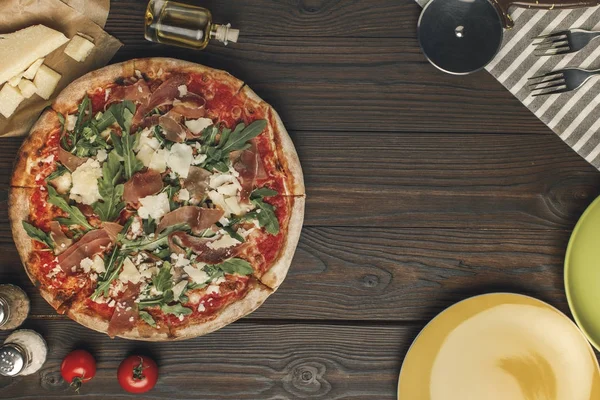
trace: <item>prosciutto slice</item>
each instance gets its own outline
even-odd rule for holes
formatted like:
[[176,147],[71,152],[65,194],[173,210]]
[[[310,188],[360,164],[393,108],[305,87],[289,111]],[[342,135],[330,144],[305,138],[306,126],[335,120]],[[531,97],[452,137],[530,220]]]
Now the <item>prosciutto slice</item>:
[[72,275],[83,259],[90,258],[96,254],[102,252],[105,248],[114,243],[114,241],[106,228],[93,230],[87,233],[78,241],[72,245],[61,254],[58,257],[58,264],[63,271],[68,275]]
[[255,185],[256,180],[260,178],[265,179],[266,175],[259,153],[254,144],[248,149],[230,153],[230,158],[233,168],[239,173],[240,181],[242,188],[240,195],[241,201],[247,201]]
[[75,171],[78,167],[82,165],[89,159],[76,156],[59,146],[59,150],[58,157],[59,161],[71,172]]
[[205,107],[206,105],[206,100],[202,97],[194,93],[188,93],[180,99],[173,102],[173,107],[171,111],[175,112],[181,115],[186,118],[192,119],[196,119],[204,117],[206,113]]
[[140,284],[127,283],[124,293],[120,296],[120,300],[116,304],[115,309],[108,326],[107,333],[112,338],[122,333],[130,331],[135,325],[139,317],[138,308],[137,304],[135,302],[136,297],[139,296]]
[[179,115],[175,113],[170,112],[158,118],[158,123],[163,129],[166,139],[173,142],[179,143],[183,143],[188,135],[188,130],[177,120],[181,119]]
[[219,221],[223,215],[223,211],[215,209],[210,209],[193,206],[186,206],[180,208],[165,215],[161,220],[157,228],[157,234],[163,231],[168,227],[183,223],[188,224],[191,228],[193,233],[198,234],[209,228],[214,224]]
[[127,100],[140,104],[147,104],[152,94],[146,82],[142,78],[132,85],[112,87],[106,105],[109,106],[110,104]]
[[186,249],[190,250],[197,255],[196,261],[203,262],[209,264],[217,264],[237,255],[242,250],[242,243],[232,247],[219,249],[211,249],[207,244],[215,240],[211,238],[201,238],[192,236],[184,232],[173,232],[169,237],[169,246],[172,252],[179,254],[186,254]]
[[209,185],[211,173],[204,169],[199,167],[191,166],[189,171],[188,176],[184,181],[184,188],[188,190],[191,197],[198,200],[202,200],[209,191],[210,189]]
[[56,221],[51,221],[49,225],[51,230],[50,235],[51,238],[55,244],[55,248],[54,251],[57,256],[69,248],[72,244],[73,240],[67,237],[63,231],[60,224]]
[[163,83],[153,92],[151,97],[149,101],[147,109],[150,110],[163,105],[171,105],[175,99],[179,97],[179,87],[183,85],[187,85],[188,81],[188,77],[184,75],[175,75]]
[[103,222],[102,226],[105,231],[106,229],[106,231],[113,242],[116,242],[118,234],[123,230],[123,226],[117,223],[111,222]]
[[163,181],[160,173],[150,169],[145,172],[139,172],[133,175],[131,179],[124,184],[124,190],[123,199],[130,204],[135,204],[139,202],[139,199],[159,193],[163,188]]

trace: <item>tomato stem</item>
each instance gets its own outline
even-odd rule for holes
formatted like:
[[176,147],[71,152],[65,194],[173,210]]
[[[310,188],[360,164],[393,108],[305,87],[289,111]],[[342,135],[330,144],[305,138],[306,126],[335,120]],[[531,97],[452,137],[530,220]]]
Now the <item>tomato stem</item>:
[[75,392],[79,394],[80,389],[84,379],[83,375],[82,377],[75,377],[72,381],[69,386],[75,390]]
[[143,365],[143,358],[141,357],[139,357],[140,362],[137,366],[133,368],[133,379],[136,380],[143,380],[145,377],[143,373],[144,368],[145,369]]

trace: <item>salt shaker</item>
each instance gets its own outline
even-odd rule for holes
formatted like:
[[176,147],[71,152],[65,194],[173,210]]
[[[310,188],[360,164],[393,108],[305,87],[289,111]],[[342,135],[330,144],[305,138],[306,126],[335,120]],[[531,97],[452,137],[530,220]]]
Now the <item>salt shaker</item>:
[[29,299],[23,290],[16,286],[8,284],[0,285],[0,330],[11,330],[16,328],[24,322],[28,315],[30,307]]
[[17,376],[30,375],[38,371],[42,366],[46,360],[47,354],[47,346],[45,340],[37,332],[30,330],[17,330],[11,334],[0,348],[0,374],[6,376],[12,377]]

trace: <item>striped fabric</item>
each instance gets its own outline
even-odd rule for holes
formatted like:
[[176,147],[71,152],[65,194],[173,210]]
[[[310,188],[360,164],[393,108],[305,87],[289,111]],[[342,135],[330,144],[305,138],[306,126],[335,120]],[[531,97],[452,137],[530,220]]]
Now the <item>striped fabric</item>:
[[[567,67],[579,67],[589,69],[600,69],[600,41],[595,41],[579,52],[562,56],[544,57],[537,57],[533,55],[532,39],[536,36],[570,28],[578,28],[594,30],[600,30],[600,7],[584,9],[543,11],[517,8],[512,9],[511,14],[516,26],[505,32],[503,45],[499,53],[486,69],[539,118],[579,154],[598,169],[600,168],[600,79],[592,79],[578,90],[561,94],[534,98],[529,93],[527,86],[527,78]],[[422,7],[430,0],[416,0]]]

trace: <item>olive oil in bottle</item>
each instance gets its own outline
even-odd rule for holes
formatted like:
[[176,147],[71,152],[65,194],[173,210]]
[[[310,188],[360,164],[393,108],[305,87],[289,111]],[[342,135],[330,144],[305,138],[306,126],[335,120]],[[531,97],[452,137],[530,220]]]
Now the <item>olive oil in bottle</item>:
[[201,50],[207,46],[210,40],[216,40],[226,45],[230,42],[237,42],[240,30],[232,29],[230,24],[225,25],[213,24],[211,12],[204,8],[168,0],[150,0],[147,9],[145,19],[145,38],[150,41],[165,44]]

